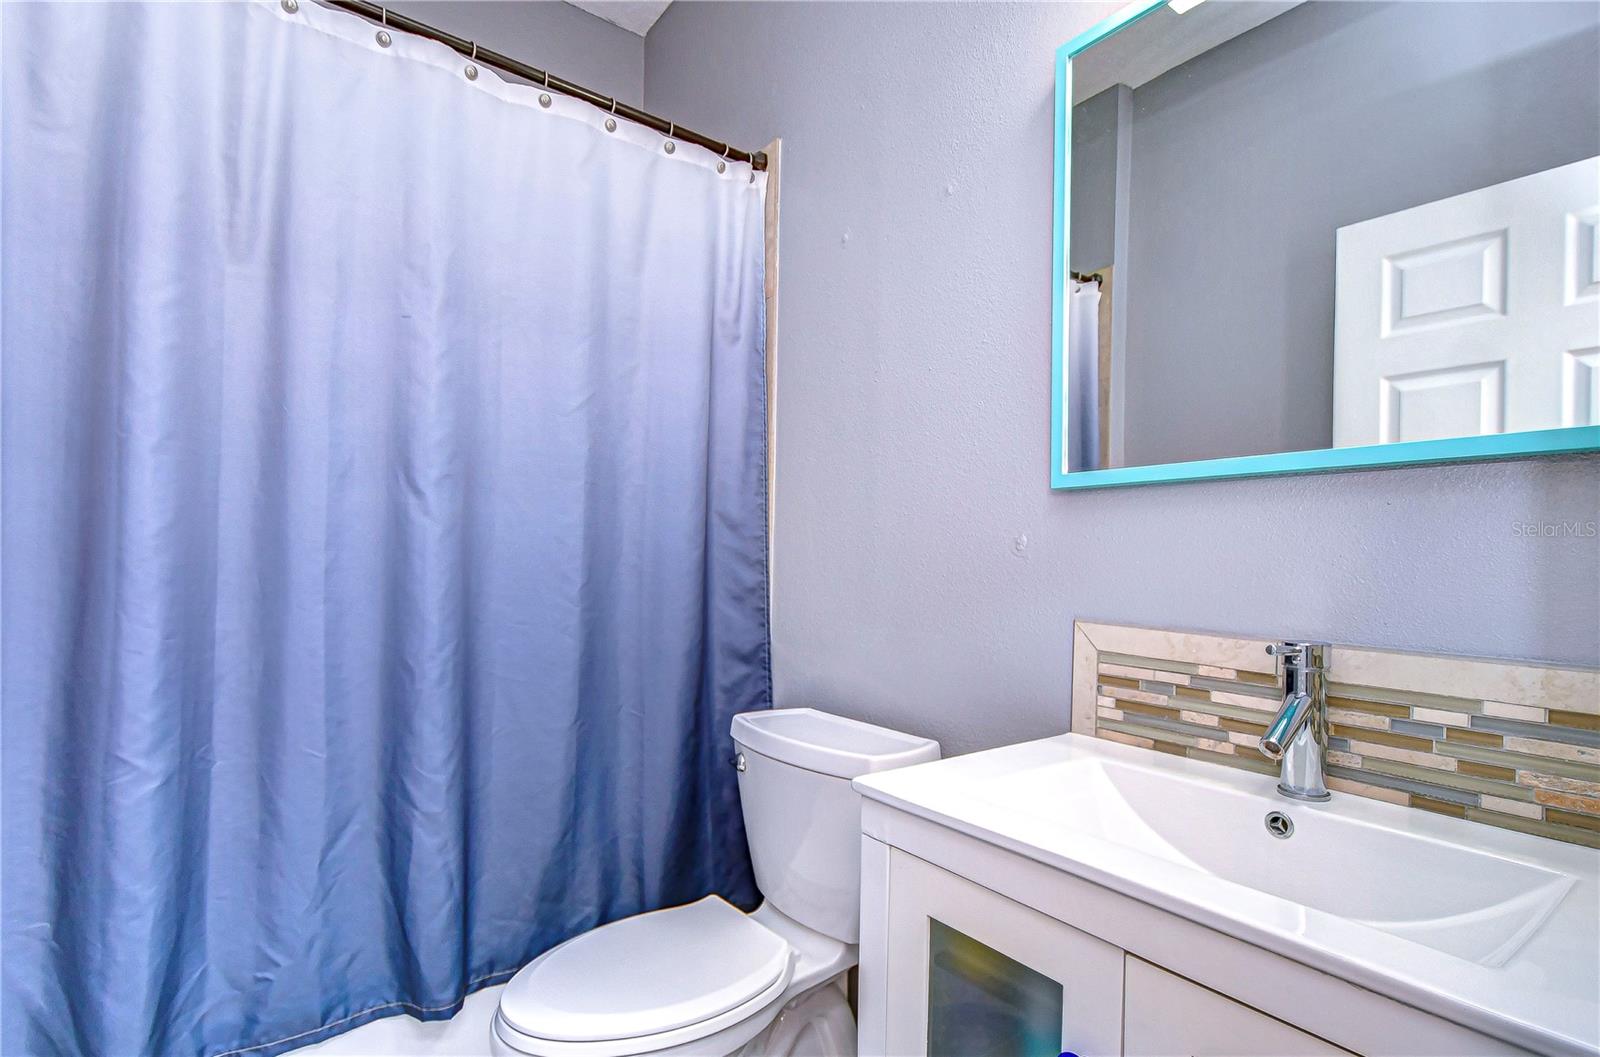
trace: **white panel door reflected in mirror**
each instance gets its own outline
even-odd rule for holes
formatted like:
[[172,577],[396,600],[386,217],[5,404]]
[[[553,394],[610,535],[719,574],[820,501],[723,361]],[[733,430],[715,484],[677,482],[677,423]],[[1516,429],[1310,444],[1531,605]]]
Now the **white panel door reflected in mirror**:
[[1595,199],[1600,192],[1600,159],[1591,158],[1341,228],[1336,251],[1333,444],[1347,446],[1600,424],[1600,402],[1596,402],[1597,309]]

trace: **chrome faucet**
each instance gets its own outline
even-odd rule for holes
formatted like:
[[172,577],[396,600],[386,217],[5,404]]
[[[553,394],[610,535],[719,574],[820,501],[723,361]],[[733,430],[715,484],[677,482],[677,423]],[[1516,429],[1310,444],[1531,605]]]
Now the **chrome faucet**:
[[1284,703],[1260,740],[1259,751],[1269,759],[1282,764],[1278,791],[1285,796],[1306,801],[1327,801],[1331,795],[1325,785],[1324,767],[1328,741],[1328,723],[1325,679],[1326,659],[1330,644],[1323,642],[1288,641],[1267,645],[1266,652],[1276,658],[1284,676]]

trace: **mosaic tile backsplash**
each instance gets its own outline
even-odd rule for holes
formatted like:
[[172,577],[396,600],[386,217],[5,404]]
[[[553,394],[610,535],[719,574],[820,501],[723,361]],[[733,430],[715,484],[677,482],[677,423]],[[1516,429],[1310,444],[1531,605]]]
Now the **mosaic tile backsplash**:
[[[1600,849],[1600,672],[1369,650],[1335,645],[1330,653],[1328,695],[1331,732],[1327,771],[1329,788]],[[1073,729],[1110,740],[1276,776],[1279,767],[1257,752],[1258,741],[1282,701],[1281,683],[1265,653],[1266,642],[1080,622],[1075,629]]]

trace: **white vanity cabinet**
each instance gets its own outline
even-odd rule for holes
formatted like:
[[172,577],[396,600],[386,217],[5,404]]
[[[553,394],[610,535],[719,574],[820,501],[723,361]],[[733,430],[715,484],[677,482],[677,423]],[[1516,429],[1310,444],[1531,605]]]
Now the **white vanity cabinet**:
[[1384,1057],[1600,1057],[1600,852],[1349,795],[1305,805],[1279,795],[1276,778],[1071,734],[863,776],[852,784],[862,794],[861,911],[858,1026],[860,1057],[939,1055],[1191,1057],[1325,1057],[1342,1053]]
[[882,1050],[862,1048],[864,1057],[874,1053],[946,1057],[1055,1057],[1063,1052],[1086,1057],[1347,1057],[1350,1052],[1126,953],[1120,948],[975,883],[898,850],[888,853],[887,961]]
[[1107,888],[927,820],[870,801],[864,808],[858,1046],[861,1057],[1053,1057],[1068,1053],[1083,1057],[1424,1057],[1527,1057],[1530,1052]]
[[1182,1054],[1191,1057],[1348,1057],[1349,1052],[1188,980],[1129,955],[1125,959],[1123,1007],[1125,1028],[1122,1047],[1125,1057],[1171,1057]]

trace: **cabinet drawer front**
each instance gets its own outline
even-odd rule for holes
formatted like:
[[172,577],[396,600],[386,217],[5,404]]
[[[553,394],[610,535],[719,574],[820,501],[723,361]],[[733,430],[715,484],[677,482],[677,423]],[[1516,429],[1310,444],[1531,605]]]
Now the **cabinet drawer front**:
[[1349,1052],[1254,1009],[1129,955],[1125,968],[1124,1047],[1125,1057],[1351,1057]]
[[1069,1051],[1084,1057],[1113,1057],[1121,1052],[1122,950],[981,886],[899,851],[892,851],[890,862],[886,1038],[888,1054],[939,1057],[1031,1057]]

